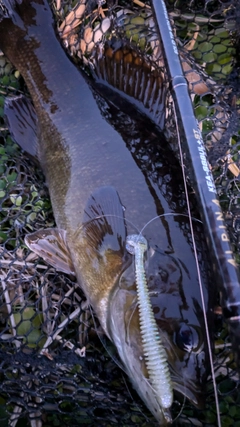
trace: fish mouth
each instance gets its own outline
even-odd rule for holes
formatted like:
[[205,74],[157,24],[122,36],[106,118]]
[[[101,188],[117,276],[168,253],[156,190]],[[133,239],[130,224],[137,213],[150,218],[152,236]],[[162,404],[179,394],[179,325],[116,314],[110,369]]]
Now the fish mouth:
[[177,378],[172,378],[173,387],[175,392],[179,393],[188,399],[195,406],[199,409],[203,409],[204,407],[204,399],[202,391],[199,390],[192,382],[186,381],[185,383],[181,384]]

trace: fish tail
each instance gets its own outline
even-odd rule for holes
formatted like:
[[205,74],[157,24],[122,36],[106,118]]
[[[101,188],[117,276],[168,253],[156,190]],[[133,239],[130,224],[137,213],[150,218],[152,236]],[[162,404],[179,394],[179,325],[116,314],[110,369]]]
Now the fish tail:
[[31,36],[31,31],[33,32],[34,37],[36,33],[36,27],[44,28],[44,32],[47,34],[49,28],[53,26],[53,19],[51,11],[47,1],[45,0],[0,0],[0,48],[10,61],[15,65],[22,55],[26,56],[26,45],[30,44]]
[[20,0],[2,0],[0,3],[0,21],[6,17],[10,17],[11,14],[15,8],[20,2]]
[[[64,79],[59,77],[59,69],[63,70],[66,61],[66,57],[58,40],[55,33],[53,15],[47,0],[0,0],[0,48],[9,60],[20,73],[24,79],[32,98],[36,111],[40,108],[41,114],[45,111],[42,107],[43,102],[50,102],[53,92],[49,90],[46,80],[46,76],[48,76],[48,84],[52,87],[58,86],[55,76],[58,75],[58,79]],[[49,72],[49,61],[51,64],[51,72]]]
[[11,21],[13,23],[18,26],[20,23],[19,18],[22,14],[21,11],[29,6],[31,2],[27,0],[1,0],[0,3],[0,22],[7,20],[9,25]]
[[42,4],[46,4],[46,0],[33,0],[35,1],[27,0],[1,0],[0,3],[0,21],[5,18],[11,19],[16,21],[17,23],[17,15],[19,15],[20,16],[23,10],[29,8],[29,6],[33,3]]

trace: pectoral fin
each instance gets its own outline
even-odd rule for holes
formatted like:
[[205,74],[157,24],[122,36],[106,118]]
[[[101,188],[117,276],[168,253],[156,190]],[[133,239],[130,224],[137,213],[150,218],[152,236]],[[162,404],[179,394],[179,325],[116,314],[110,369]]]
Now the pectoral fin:
[[82,232],[88,240],[90,245],[94,248],[99,248],[101,247],[105,249],[108,247],[115,251],[122,250],[126,237],[126,229],[124,217],[124,211],[118,194],[114,187],[100,187],[92,193],[85,208],[83,217],[84,227]]
[[11,97],[6,98],[5,102],[4,111],[9,127],[10,132],[13,139],[21,148],[33,157],[37,157],[37,119],[35,111],[33,105],[29,99],[22,95],[21,96]]
[[47,229],[41,230],[35,232],[31,234],[26,235],[25,240],[26,245],[34,252],[40,256],[49,264],[58,270],[63,272],[69,274],[75,275],[74,267],[72,262],[66,240],[66,234],[65,230],[54,228]]
[[124,217],[124,210],[117,192],[113,187],[101,187],[94,191],[91,195],[86,206],[83,220],[84,222],[83,226],[75,238],[79,241],[82,248],[81,254],[82,272],[97,282],[99,291],[102,286],[105,291],[114,285],[118,276],[121,272],[125,258],[126,251],[125,247],[126,233],[126,229]]

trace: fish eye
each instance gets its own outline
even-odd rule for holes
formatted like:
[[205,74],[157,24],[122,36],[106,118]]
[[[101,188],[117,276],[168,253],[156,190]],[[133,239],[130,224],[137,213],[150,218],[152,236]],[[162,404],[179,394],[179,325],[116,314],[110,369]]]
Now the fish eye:
[[168,281],[169,275],[167,271],[161,268],[159,268],[159,274],[162,280],[162,281],[166,283]]
[[199,335],[195,328],[191,327],[191,326],[186,324],[182,324],[179,329],[176,333],[175,337],[175,341],[177,345],[181,350],[185,351],[190,352],[197,349],[199,346]]

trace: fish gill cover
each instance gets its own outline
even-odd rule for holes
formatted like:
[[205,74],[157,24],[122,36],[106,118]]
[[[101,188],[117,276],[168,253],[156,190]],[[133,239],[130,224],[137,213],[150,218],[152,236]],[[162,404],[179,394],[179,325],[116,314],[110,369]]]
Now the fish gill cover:
[[[21,426],[86,425],[112,426],[155,425],[155,420],[142,403],[115,362],[117,358],[115,348],[106,339],[97,321],[86,307],[85,298],[73,277],[58,273],[54,268],[48,266],[36,255],[29,251],[24,243],[25,234],[55,226],[45,181],[38,167],[24,154],[12,140],[4,116],[4,101],[7,96],[25,94],[27,90],[18,71],[1,54],[0,61],[0,203],[1,278],[0,297],[0,417],[1,425]],[[180,1],[166,2],[172,28],[190,91],[195,113],[200,125],[224,215],[237,261],[239,263],[240,226],[239,202],[239,21],[239,1]],[[177,158],[176,130],[170,84],[159,39],[149,3],[120,1],[116,5],[113,0],[105,3],[60,1],[51,2],[60,39],[73,61],[101,84],[125,93],[128,101],[142,111],[163,131]],[[240,425],[240,409],[237,368],[232,355],[227,329],[223,321],[217,298],[214,306],[215,320],[214,365],[221,415],[222,426]],[[212,380],[209,376],[206,387],[205,411],[200,411],[188,402],[176,395],[173,407],[173,418],[181,414],[175,424],[183,425],[216,426],[217,422]],[[174,195],[168,166],[150,157],[151,178],[158,179],[170,206],[180,200]],[[144,163],[146,152],[140,147],[138,161]],[[186,222],[185,235],[191,234]],[[137,151],[137,145],[131,149]]]

